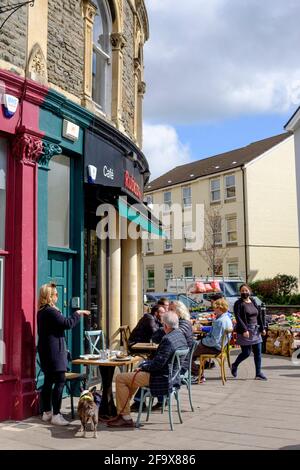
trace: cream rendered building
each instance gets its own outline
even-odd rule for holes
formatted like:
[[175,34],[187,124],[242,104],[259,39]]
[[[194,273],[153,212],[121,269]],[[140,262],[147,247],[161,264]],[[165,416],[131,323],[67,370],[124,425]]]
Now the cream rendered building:
[[299,242],[295,166],[294,138],[291,134],[286,133],[253,143],[243,148],[175,168],[148,184],[146,195],[149,203],[164,204],[163,217],[167,214],[171,204],[181,204],[185,214],[182,224],[182,239],[170,239],[174,230],[174,217],[165,226],[166,240],[148,240],[144,245],[144,290],[162,292],[167,288],[167,278],[185,276],[206,276],[210,274],[208,265],[199,253],[199,247],[195,245],[192,251],[188,233],[195,229],[195,213],[197,204],[204,205],[206,214],[216,210],[220,218],[217,240],[224,255],[220,272],[226,277],[241,277],[248,281],[274,276],[279,273],[283,273],[299,277]]

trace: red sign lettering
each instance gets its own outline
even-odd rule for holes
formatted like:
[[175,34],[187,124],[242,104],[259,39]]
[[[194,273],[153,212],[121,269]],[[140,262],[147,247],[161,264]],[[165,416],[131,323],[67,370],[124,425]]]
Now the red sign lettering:
[[132,193],[140,199],[142,198],[142,195],[140,187],[137,182],[136,182],[134,177],[130,175],[128,171],[126,169],[124,176],[124,184],[125,188],[132,192]]

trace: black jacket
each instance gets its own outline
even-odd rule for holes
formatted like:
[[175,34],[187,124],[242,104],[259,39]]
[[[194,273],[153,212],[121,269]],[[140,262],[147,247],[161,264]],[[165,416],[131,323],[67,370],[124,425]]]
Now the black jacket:
[[129,339],[129,344],[131,345],[135,343],[142,342],[149,342],[153,335],[159,328],[160,324],[153,315],[149,313],[145,313],[131,333]]
[[[235,328],[237,333],[243,334],[244,332],[248,331],[248,327],[245,309],[244,308],[244,302],[242,298],[240,298],[235,302],[234,307],[234,313],[236,320],[236,326]],[[250,299],[255,307],[257,308],[258,312],[257,321],[258,326],[259,324],[259,331],[262,332],[265,328],[262,315],[261,309],[257,304],[254,298],[250,297]]]
[[[193,333],[192,326],[189,320],[179,319],[179,330],[181,330],[185,337],[189,350],[191,351],[193,344]],[[165,334],[164,330],[163,328],[159,328],[154,334],[152,338],[153,342],[157,343],[159,344],[164,336]],[[185,359],[182,366],[182,370],[181,373],[183,373],[188,369],[189,365],[189,361],[190,353]]]
[[153,359],[147,361],[140,366],[142,370],[150,373],[150,389],[153,396],[161,396],[167,394],[171,391],[173,386],[178,387],[180,386],[180,379],[179,374],[173,384],[171,378],[171,362],[174,352],[178,349],[183,349],[187,348],[187,342],[181,330],[175,329],[163,337]]
[[67,349],[66,347],[64,331],[72,328],[76,326],[80,319],[80,315],[75,312],[68,318],[65,318],[60,311],[48,305],[40,309],[37,315],[38,337],[38,350],[41,369],[45,372],[63,372],[67,370]]

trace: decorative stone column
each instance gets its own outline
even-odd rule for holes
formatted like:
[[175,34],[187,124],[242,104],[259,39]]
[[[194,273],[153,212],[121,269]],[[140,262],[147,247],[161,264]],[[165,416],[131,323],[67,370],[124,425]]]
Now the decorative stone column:
[[123,50],[126,44],[126,39],[123,34],[118,32],[118,33],[111,33],[112,55],[112,121],[115,123],[116,127],[122,131],[124,131],[122,120],[122,99],[123,77]]
[[[109,240],[109,257],[110,261],[109,270],[109,322],[108,329],[109,343],[110,349],[115,349],[119,347],[120,341],[120,336],[118,332],[120,326],[121,316],[121,242],[119,238]],[[118,235],[118,220],[116,220],[116,231]]]
[[137,241],[130,238],[128,238],[122,241],[122,324],[130,326],[131,330],[137,325],[139,309],[138,306],[138,264]]
[[37,226],[36,222],[37,206],[37,162],[43,150],[41,136],[22,127],[16,135],[12,148],[11,154],[15,161],[14,166],[14,185],[12,206],[13,208],[14,228],[11,241],[9,243],[13,254],[12,273],[15,294],[11,300],[11,312],[13,312],[13,319],[7,319],[13,329],[8,352],[11,372],[17,379],[13,400],[13,408],[11,414],[13,419],[21,419],[36,414],[38,407],[38,402],[35,387],[35,358],[36,326],[36,299],[37,273],[36,269],[37,251]]
[[84,86],[82,104],[88,107],[92,100],[92,68],[93,46],[93,28],[94,20],[97,10],[97,8],[95,4],[89,0],[82,0],[82,11],[84,22]]

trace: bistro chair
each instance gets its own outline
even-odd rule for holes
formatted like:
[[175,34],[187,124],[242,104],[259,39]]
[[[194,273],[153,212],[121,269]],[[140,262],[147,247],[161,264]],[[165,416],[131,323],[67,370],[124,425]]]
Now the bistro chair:
[[[101,350],[105,350],[105,341],[104,332],[101,330],[91,330],[89,331],[85,331],[85,337],[87,341],[88,349],[88,354],[94,354],[99,355]],[[89,387],[103,382],[102,381],[100,371],[98,366],[86,366],[87,374],[87,382]]]
[[[226,358],[229,366],[230,366],[230,346],[229,342],[230,340],[230,336],[233,330],[231,329],[226,329],[223,334],[222,338],[221,347],[221,351],[216,354],[203,354],[199,356],[199,362],[200,366],[199,370],[198,383],[200,383],[201,378],[204,372],[205,364],[206,360],[216,359],[220,366],[221,372],[221,379],[224,386],[226,381],[225,364]],[[228,341],[225,343],[226,339]]]
[[189,362],[189,366],[187,370],[184,374],[180,374],[181,381],[181,385],[182,384],[186,385],[188,390],[189,400],[191,408],[191,411],[194,412],[194,408],[192,403],[191,390],[192,367],[193,355],[195,350],[199,343],[199,341],[195,340],[193,340],[193,344],[191,349],[190,352]]
[[129,343],[129,339],[131,332],[129,325],[123,325],[119,327],[120,339],[120,344],[124,347],[127,352],[128,354],[130,350]]
[[[182,420],[180,404],[179,393],[180,388],[173,386],[170,393],[163,395],[163,399],[162,412],[163,413],[166,403],[168,404],[168,412],[169,418],[170,428],[173,432],[172,402],[173,396],[175,397],[177,404],[177,410],[180,422],[180,423],[184,422]],[[171,381],[173,384],[180,373],[181,363],[189,352],[189,349],[179,349],[174,352],[171,363]],[[136,427],[139,428],[140,427],[140,423],[143,405],[144,401],[148,398],[147,414],[146,421],[148,421],[152,408],[154,397],[151,392],[149,387],[141,387],[141,393],[139,410],[137,419],[136,423]]]

